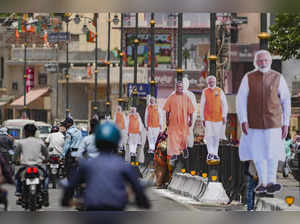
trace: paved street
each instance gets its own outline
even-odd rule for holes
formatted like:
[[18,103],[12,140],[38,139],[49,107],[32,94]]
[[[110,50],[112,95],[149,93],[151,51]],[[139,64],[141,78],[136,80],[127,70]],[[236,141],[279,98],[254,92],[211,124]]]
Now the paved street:
[[[179,203],[175,201],[162,196],[151,189],[148,189],[148,194],[150,198],[152,205],[151,211],[186,211],[190,210],[189,206]],[[49,191],[50,201],[50,205],[48,208],[44,208],[40,211],[75,211],[75,209],[69,208],[65,208],[60,206],[59,203],[61,197],[62,191],[61,189],[50,189]],[[8,189],[9,195],[9,211],[24,211],[24,209],[20,206],[16,205],[16,197],[14,196],[15,188],[12,186],[5,185],[5,188]],[[134,206],[135,205],[131,205],[126,209],[129,211],[139,211],[140,209]]]
[[[160,189],[150,188],[147,192],[152,204],[152,207],[150,211],[189,211],[193,210],[212,211],[244,211],[245,209],[244,205],[234,204],[229,206],[217,207],[208,206],[204,206],[197,202],[191,199],[174,194],[169,191],[164,189]],[[300,188],[299,184],[291,175],[287,178],[283,178],[280,173],[278,176],[278,182],[283,185],[283,190],[274,197],[284,199],[286,196],[291,195],[295,197],[295,205],[300,206]],[[51,187],[49,191],[50,195],[50,205],[48,208],[44,208],[40,211],[76,211],[75,209],[62,207],[59,204],[62,192],[62,189],[51,189]],[[14,195],[15,190],[14,186],[4,185],[9,193],[9,211],[24,211],[24,209],[15,203],[16,199]],[[133,205],[129,205],[127,209],[129,211],[139,211],[142,210]]]

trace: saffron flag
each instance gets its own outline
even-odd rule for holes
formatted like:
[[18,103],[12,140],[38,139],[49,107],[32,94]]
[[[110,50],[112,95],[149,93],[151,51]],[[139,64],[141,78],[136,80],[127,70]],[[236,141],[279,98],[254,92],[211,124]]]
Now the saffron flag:
[[16,40],[19,40],[20,36],[18,29],[16,29],[16,34],[15,32],[16,38]]
[[87,68],[88,76],[90,78],[92,78],[92,65],[89,64]]

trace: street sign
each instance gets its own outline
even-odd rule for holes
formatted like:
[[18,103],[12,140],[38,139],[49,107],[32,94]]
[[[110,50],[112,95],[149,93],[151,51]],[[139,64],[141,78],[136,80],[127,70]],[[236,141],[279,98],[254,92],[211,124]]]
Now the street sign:
[[[142,97],[146,97],[146,96],[151,94],[151,85],[146,83],[140,83],[136,84],[138,95],[138,96]],[[127,94],[129,98],[132,94],[132,91],[134,87],[134,84],[133,83],[129,83],[127,87]],[[155,88],[155,98],[157,95],[157,85]]]
[[48,63],[44,65],[46,71],[52,73],[56,73],[58,70],[58,65],[55,63]]
[[51,43],[64,42],[68,40],[69,40],[69,33],[65,32],[51,32],[49,33],[48,34],[48,41]]
[[248,17],[233,17],[231,21],[232,21],[233,24],[247,24],[248,22]]

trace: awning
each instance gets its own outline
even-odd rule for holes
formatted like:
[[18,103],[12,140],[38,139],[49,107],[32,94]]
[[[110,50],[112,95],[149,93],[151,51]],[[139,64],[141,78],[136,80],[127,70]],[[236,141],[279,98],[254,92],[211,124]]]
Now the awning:
[[[26,95],[26,103],[27,105],[36,100],[40,97],[47,93],[50,89],[49,87],[45,88],[36,89],[29,91]],[[24,96],[22,96],[20,97],[11,103],[11,106],[23,106],[24,104]]]
[[1,97],[0,100],[0,106],[3,106],[10,103],[10,100],[11,102],[14,98],[14,96],[8,96],[4,97]]

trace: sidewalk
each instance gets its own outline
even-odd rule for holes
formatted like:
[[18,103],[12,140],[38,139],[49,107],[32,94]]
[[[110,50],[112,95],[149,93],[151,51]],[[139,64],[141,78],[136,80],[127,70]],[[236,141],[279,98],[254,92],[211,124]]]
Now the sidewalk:
[[282,199],[284,200],[286,196],[293,196],[295,199],[295,203],[293,204],[300,207],[300,183],[294,179],[292,175],[290,173],[289,176],[287,178],[283,178],[281,173],[278,173],[277,178],[277,182],[281,184],[283,188],[281,192],[274,196],[277,198]]
[[[237,202],[233,202],[229,205],[215,206],[207,206],[199,202],[199,200],[202,196],[206,188],[206,184],[201,177],[194,176],[194,177],[188,174],[176,174],[176,183],[172,181],[168,187],[168,189],[155,189],[155,191],[165,197],[185,204],[195,209],[206,210],[229,211],[235,210],[236,211],[245,211],[247,207]],[[269,211],[280,211],[285,210],[296,211],[300,211],[300,187],[298,182],[294,179],[292,175],[286,178],[283,178],[281,173],[278,173],[277,179],[278,183],[283,184],[283,189],[280,193],[276,194],[274,198],[257,198],[258,202],[258,210]],[[155,179],[154,175],[153,170],[143,168],[142,173],[146,175],[143,177],[147,179],[155,186]],[[286,204],[284,200],[286,196],[292,196],[296,199],[294,205],[290,207]]]

